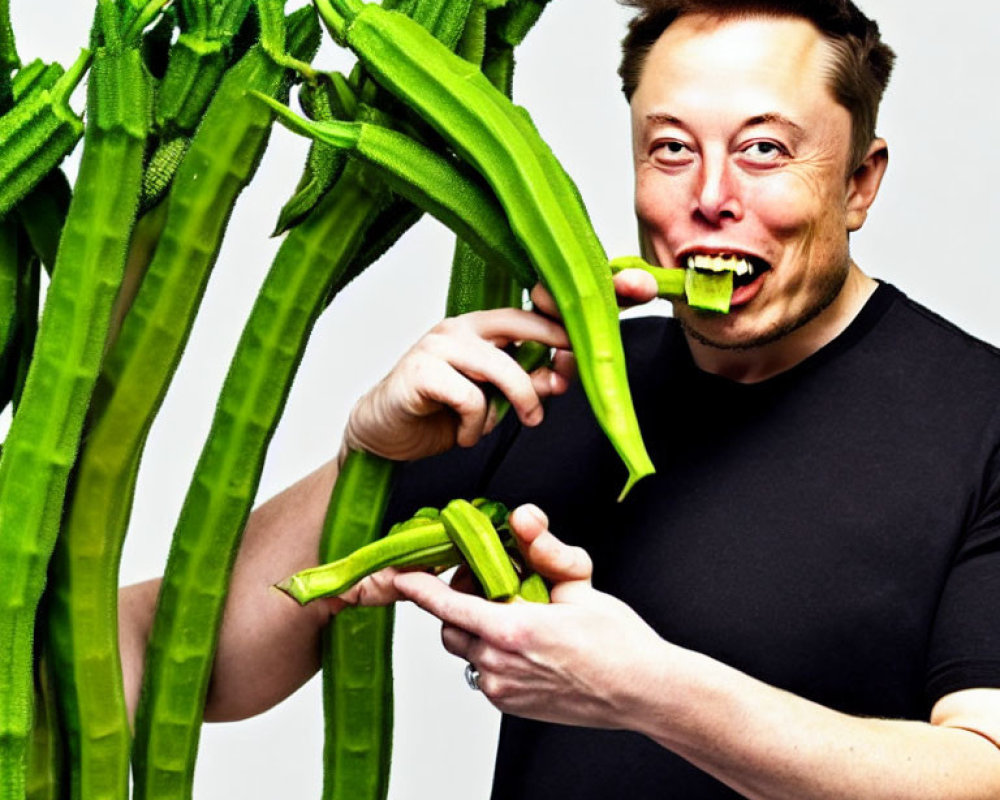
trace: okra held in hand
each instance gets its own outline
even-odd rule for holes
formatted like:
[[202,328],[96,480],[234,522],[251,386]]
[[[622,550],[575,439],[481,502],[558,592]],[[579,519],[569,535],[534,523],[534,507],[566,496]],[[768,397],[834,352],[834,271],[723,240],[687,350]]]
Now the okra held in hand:
[[629,392],[613,287],[604,254],[574,185],[524,113],[490,83],[479,69],[450,52],[405,16],[353,0],[315,0],[324,20],[334,36],[351,47],[378,81],[418,113],[485,177],[507,212],[512,227],[557,302],[577,358],[581,380],[596,417],[628,468],[629,476],[622,497],[638,479],[654,471],[642,441]]

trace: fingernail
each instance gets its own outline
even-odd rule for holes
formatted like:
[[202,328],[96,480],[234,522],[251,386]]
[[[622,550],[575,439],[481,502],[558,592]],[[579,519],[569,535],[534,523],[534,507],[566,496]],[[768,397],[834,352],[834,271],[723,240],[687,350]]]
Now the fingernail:
[[546,515],[542,512],[540,508],[533,504],[526,504],[522,506],[523,512],[532,516],[535,521],[544,526],[547,526],[548,522]]

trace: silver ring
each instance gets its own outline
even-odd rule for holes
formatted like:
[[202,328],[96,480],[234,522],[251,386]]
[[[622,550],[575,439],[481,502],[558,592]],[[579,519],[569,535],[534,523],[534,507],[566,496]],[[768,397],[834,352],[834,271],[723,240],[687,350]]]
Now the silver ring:
[[468,663],[465,668],[464,673],[465,680],[470,689],[474,691],[480,691],[481,689],[479,684],[480,672],[470,663]]

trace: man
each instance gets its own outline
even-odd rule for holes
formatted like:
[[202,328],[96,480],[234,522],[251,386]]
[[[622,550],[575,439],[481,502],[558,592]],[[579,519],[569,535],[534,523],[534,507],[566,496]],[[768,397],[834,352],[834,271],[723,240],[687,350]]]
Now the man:
[[[444,647],[473,665],[483,694],[505,713],[494,785],[494,798],[988,798],[1000,797],[1000,631],[990,617],[1000,598],[1000,520],[997,516],[1000,373],[998,355],[863,273],[849,258],[848,235],[862,226],[886,168],[887,146],[874,135],[875,110],[892,61],[875,28],[850,2],[636,2],[641,11],[628,40],[623,71],[633,113],[637,211],[644,254],[665,266],[732,264],[740,274],[730,316],[705,315],[676,302],[676,323],[648,318],[623,326],[639,418],[658,473],[640,483],[622,505],[613,499],[624,475],[576,389],[567,390],[572,365],[562,351],[554,369],[524,376],[497,347],[528,337],[565,349],[563,329],[546,316],[507,309],[445,322],[423,338],[353,411],[344,444],[407,460],[449,451],[405,471],[391,513],[406,516],[416,505],[483,493],[519,507],[511,522],[531,562],[553,582],[553,605],[493,605],[424,574],[386,575],[359,587],[346,602],[385,602],[400,594],[442,618]],[[210,709],[216,717],[244,715],[274,703],[316,669],[306,652],[337,601],[296,615],[283,606],[240,601],[229,608]],[[331,464],[255,514],[237,568],[234,597],[248,597],[312,557],[323,502],[337,467]],[[494,428],[478,384],[496,383],[511,399],[519,419]],[[631,274],[616,287],[630,301],[649,299],[648,283]],[[138,658],[141,625],[124,625],[126,661]],[[142,619],[141,586],[123,607],[126,619]],[[538,307],[555,315],[547,296],[537,292]],[[246,636],[247,620],[268,635]]]

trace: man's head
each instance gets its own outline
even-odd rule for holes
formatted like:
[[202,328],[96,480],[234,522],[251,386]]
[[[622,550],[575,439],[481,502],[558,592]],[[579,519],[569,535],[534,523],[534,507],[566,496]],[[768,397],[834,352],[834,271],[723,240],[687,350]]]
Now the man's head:
[[623,4],[636,8],[638,13],[630,23],[628,33],[622,43],[623,55],[619,70],[626,99],[630,101],[638,84],[649,50],[668,26],[685,14],[707,14],[729,17],[760,15],[801,17],[812,22],[827,39],[835,52],[830,77],[830,87],[835,99],[850,112],[852,120],[851,167],[858,165],[874,137],[879,105],[889,79],[895,58],[893,51],[881,40],[878,24],[867,17],[849,0],[620,0]]
[[[688,0],[679,13],[677,0],[671,0],[668,12],[648,11],[633,27],[629,37],[639,53],[634,84],[630,85],[636,182],[636,206],[643,254],[654,263],[670,266],[734,270],[733,311],[725,317],[697,312],[682,301],[675,302],[675,313],[694,340],[713,348],[753,350],[758,361],[766,352],[775,355],[836,334],[856,311],[844,298],[859,297],[867,279],[850,263],[848,235],[862,226],[884,173],[888,149],[883,140],[865,137],[863,150],[854,141],[855,118],[833,88],[845,50],[808,15],[795,14],[776,2],[728,3]],[[644,21],[662,13],[655,27]],[[669,7],[661,0],[655,9]]]

